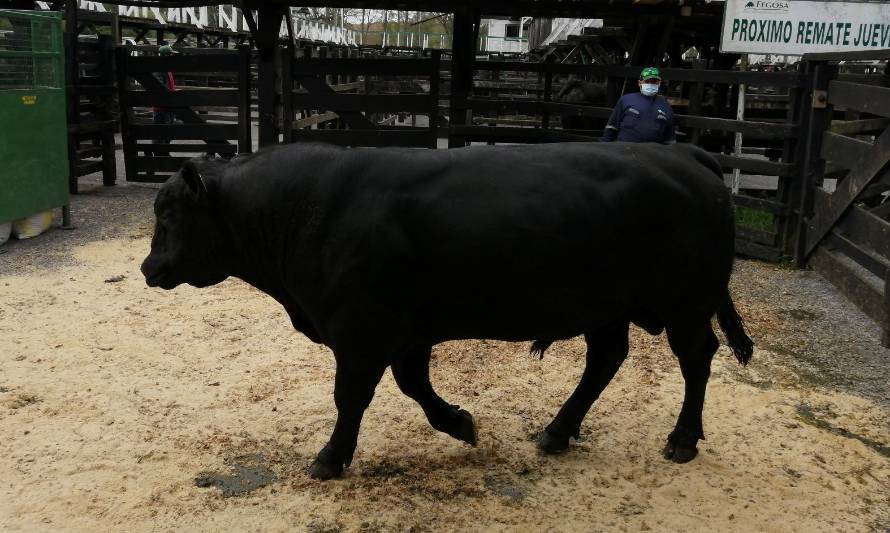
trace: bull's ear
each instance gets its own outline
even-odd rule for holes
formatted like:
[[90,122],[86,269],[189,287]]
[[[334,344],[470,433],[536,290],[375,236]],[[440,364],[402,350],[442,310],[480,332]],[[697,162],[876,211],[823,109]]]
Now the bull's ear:
[[184,163],[181,169],[180,174],[194,197],[199,200],[205,199],[208,192],[205,180],[194,161],[189,160]]

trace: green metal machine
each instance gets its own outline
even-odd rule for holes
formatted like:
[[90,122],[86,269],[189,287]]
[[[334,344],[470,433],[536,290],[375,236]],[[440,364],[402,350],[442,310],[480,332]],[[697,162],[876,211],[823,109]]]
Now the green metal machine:
[[68,225],[68,185],[67,136],[63,37],[61,13],[28,11],[0,10],[0,222],[8,222],[61,206],[64,214],[64,225]]

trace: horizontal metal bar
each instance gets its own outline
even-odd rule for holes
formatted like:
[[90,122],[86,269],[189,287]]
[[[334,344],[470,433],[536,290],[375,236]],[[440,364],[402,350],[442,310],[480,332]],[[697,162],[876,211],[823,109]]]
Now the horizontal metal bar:
[[164,72],[238,72],[240,66],[238,53],[234,51],[230,54],[222,55],[180,56],[150,56],[142,57],[126,56],[125,73],[130,74]]
[[804,54],[802,59],[806,61],[846,61],[890,59],[890,49],[884,49],[880,50],[852,51],[832,52],[810,53]]
[[[192,158],[186,157],[156,156],[150,156],[148,157],[133,157],[128,163],[132,169],[139,171],[149,171],[172,172],[176,172],[182,167],[183,163]],[[155,152],[164,152],[164,144],[157,144]]]
[[174,108],[179,107],[206,106],[228,106],[237,107],[241,101],[238,89],[200,89],[198,90],[187,90],[161,93],[149,91],[122,91],[122,104],[130,106],[153,106]]
[[406,146],[435,148],[437,140],[436,132],[426,129],[417,128],[418,131],[392,130],[315,130],[298,129],[292,131],[294,141],[313,142],[324,142],[347,146]]
[[824,159],[833,163],[837,166],[845,168],[851,168],[860,162],[873,147],[873,143],[849,137],[837,133],[825,131],[822,137],[821,157]]
[[790,210],[790,206],[779,202],[737,194],[732,196],[735,204],[736,205],[742,207],[765,211],[775,214],[787,214]]
[[788,123],[776,123],[752,121],[745,121],[678,114],[674,116],[676,125],[680,126],[707,129],[714,129],[732,132],[738,132],[750,138],[763,139],[782,139],[796,135],[798,128],[796,124]]
[[237,146],[233,144],[217,143],[174,144],[137,143],[132,145],[136,151],[163,151],[173,153],[193,153],[197,154],[212,153],[218,153],[228,155],[234,155],[237,150]]
[[392,111],[421,112],[428,112],[431,107],[430,97],[426,95],[375,95],[353,94],[333,94],[297,93],[293,95],[293,107],[297,109],[312,109],[341,112],[346,111],[358,112],[363,111],[369,112]]
[[890,118],[890,88],[835,80],[830,82],[828,91],[829,101],[832,105],[874,114]]
[[130,125],[130,132],[134,139],[190,139],[195,140],[238,139],[239,133],[239,125],[235,124],[228,125],[202,124],[164,125],[146,124]]
[[[664,80],[694,82],[738,84],[744,83],[748,85],[778,87],[804,87],[806,80],[803,74],[791,72],[762,72],[665,68],[660,71]],[[591,74],[603,76],[627,78],[638,78],[643,66],[597,65],[530,63],[523,62],[477,61],[473,65],[474,70],[527,72],[532,73],[575,74]]]
[[293,67],[294,77],[302,74],[319,75],[325,74],[336,75],[414,75],[428,76],[433,73],[434,63],[433,59],[403,58],[384,59],[380,58],[301,58],[293,60]]
[[742,171],[773,176],[791,176],[795,167],[791,164],[747,157],[743,157],[724,154],[713,153],[711,154],[723,168],[737,168]]

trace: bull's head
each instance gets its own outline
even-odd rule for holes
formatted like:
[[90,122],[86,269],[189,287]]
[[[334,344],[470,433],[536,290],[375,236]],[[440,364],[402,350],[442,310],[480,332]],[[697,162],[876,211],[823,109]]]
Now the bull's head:
[[183,283],[187,283],[197,287],[206,287],[220,282],[229,277],[225,265],[225,233],[219,216],[214,208],[215,172],[202,174],[202,162],[189,161],[161,187],[154,204],[156,223],[150,251],[141,268],[148,286],[170,290]]

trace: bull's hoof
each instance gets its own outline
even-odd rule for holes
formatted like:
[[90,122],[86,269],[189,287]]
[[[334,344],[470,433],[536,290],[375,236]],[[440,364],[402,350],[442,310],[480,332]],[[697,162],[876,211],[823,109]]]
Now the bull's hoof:
[[309,474],[313,479],[322,480],[327,480],[342,477],[344,469],[344,463],[337,455],[329,445],[326,445],[318,455],[309,468]]
[[687,463],[696,457],[698,451],[696,447],[688,447],[673,443],[668,441],[663,451],[663,457],[674,462],[674,463],[681,464]]
[[456,413],[457,420],[453,431],[448,434],[457,439],[465,442],[475,447],[477,443],[477,434],[472,415],[465,410],[459,409]]
[[316,459],[309,468],[309,475],[314,479],[321,480],[323,481],[342,477],[343,471],[343,466],[336,464],[329,464],[323,463]]
[[539,436],[537,440],[537,445],[539,450],[544,453],[553,455],[565,453],[569,447],[569,436],[559,436],[551,433],[545,429]]

